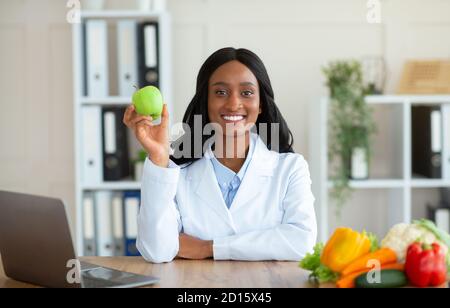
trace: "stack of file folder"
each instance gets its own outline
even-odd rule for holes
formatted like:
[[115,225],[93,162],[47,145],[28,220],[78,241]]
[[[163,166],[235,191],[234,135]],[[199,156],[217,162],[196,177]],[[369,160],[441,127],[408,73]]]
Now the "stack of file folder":
[[83,254],[86,256],[138,256],[140,255],[136,247],[137,227],[137,217],[139,212],[140,200],[140,191],[134,191],[114,192],[108,191],[98,191],[94,192],[85,192],[83,199],[83,218],[84,250]]

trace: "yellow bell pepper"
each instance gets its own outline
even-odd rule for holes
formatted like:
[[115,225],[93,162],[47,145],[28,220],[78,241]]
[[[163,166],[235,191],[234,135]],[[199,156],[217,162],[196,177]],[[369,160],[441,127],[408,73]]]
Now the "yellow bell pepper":
[[356,232],[350,228],[340,227],[342,228],[337,228],[325,246],[321,255],[321,263],[335,272],[340,272],[349,264],[357,258],[365,254],[369,253],[371,247],[371,243],[369,239],[365,234]]

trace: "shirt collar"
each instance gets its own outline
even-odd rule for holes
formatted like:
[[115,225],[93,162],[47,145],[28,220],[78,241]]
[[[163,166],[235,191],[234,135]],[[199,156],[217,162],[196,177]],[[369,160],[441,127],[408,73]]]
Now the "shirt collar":
[[[225,186],[229,186],[236,176],[238,180],[238,185],[243,180],[245,173],[252,158],[256,142],[257,134],[250,133],[250,141],[248,153],[243,165],[237,174],[233,171],[219,162],[212,151],[211,147],[213,143],[210,143],[208,150],[208,155],[212,163],[217,177],[219,181],[219,185],[222,187]],[[236,185],[236,182],[232,183]]]

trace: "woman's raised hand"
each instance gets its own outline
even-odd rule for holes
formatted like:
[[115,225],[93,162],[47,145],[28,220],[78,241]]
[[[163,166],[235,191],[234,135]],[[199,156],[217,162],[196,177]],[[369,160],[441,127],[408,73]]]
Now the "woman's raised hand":
[[152,116],[142,116],[136,113],[134,105],[132,103],[126,110],[124,114],[123,121],[124,124],[133,131],[137,139],[149,155],[149,159],[155,164],[161,167],[167,167],[169,162],[169,135],[168,131],[169,115],[167,109],[167,104],[164,104],[161,116],[161,123],[158,125],[152,124]]

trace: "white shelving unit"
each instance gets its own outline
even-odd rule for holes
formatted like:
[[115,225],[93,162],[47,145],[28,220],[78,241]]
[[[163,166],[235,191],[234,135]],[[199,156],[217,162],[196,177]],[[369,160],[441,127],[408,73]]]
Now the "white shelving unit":
[[140,190],[141,182],[131,181],[105,182],[89,184],[83,182],[81,172],[82,168],[81,157],[83,142],[81,139],[81,130],[82,126],[81,115],[82,108],[89,105],[110,106],[125,106],[131,104],[131,97],[108,96],[103,98],[93,98],[83,96],[83,47],[82,26],[83,22],[89,19],[113,20],[126,19],[131,19],[139,21],[154,21],[158,22],[159,40],[159,87],[168,106],[169,113],[173,115],[172,100],[171,77],[171,38],[170,17],[167,12],[148,12],[128,10],[106,10],[102,11],[84,11],[80,14],[82,23],[78,24],[73,24],[72,31],[73,64],[74,110],[75,154],[75,173],[76,179],[75,183],[76,201],[76,233],[75,238],[78,255],[81,255],[83,251],[83,227],[82,202],[84,191],[111,191]]
[[[401,176],[397,178],[381,178],[356,181],[350,181],[350,185],[353,189],[364,191],[368,194],[374,189],[389,190],[388,224],[391,226],[396,223],[403,222],[410,222],[412,218],[412,190],[418,188],[433,188],[450,187],[450,140],[450,124],[443,119],[443,151],[442,155],[443,167],[443,179],[435,179],[413,178],[411,168],[411,106],[416,105],[440,105],[450,107],[450,95],[381,95],[377,96],[367,96],[365,100],[368,105],[391,105],[401,110],[397,125],[401,131],[397,134],[398,141],[401,145],[401,170]],[[313,190],[316,196],[316,206],[319,229],[319,241],[326,241],[330,235],[329,222],[329,191],[333,184],[328,177],[329,171],[329,165],[327,152],[328,146],[328,98],[324,98],[313,112],[314,133],[319,134],[320,138],[312,138],[311,143],[312,154],[316,163],[312,163]]]

